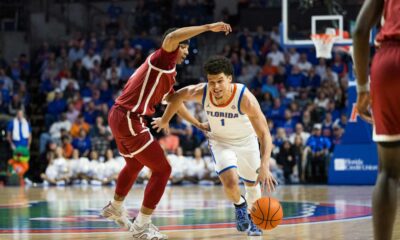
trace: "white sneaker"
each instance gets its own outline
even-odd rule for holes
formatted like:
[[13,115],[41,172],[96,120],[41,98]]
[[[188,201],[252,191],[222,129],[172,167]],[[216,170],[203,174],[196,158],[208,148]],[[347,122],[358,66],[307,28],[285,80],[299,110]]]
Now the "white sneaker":
[[164,240],[168,239],[168,236],[159,232],[159,230],[156,226],[151,223],[148,223],[140,227],[134,222],[131,227],[130,230],[132,233],[134,239],[153,240]]
[[130,220],[129,221],[129,216],[127,212],[124,207],[121,207],[121,209],[118,209],[113,206],[112,205],[110,201],[109,204],[103,208],[100,214],[102,216],[107,219],[112,220],[120,226],[121,228],[130,229],[132,224]]

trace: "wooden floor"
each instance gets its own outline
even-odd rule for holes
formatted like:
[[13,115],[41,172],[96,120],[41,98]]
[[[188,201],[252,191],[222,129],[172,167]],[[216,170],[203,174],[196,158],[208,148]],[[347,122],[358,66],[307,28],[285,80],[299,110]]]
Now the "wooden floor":
[[[234,214],[232,205],[223,197],[222,187],[185,186],[187,187],[169,187],[154,215],[153,222],[172,239],[277,239],[281,240],[330,239],[358,239],[363,240],[372,239],[370,199],[372,187],[293,186],[282,186],[272,195],[281,201],[285,216],[283,223],[272,231],[265,231],[263,237],[247,237],[246,234],[237,232],[234,228]],[[106,205],[113,193],[113,188],[105,187],[88,187],[20,188],[0,188],[0,239],[35,239],[39,240],[54,239],[132,239],[131,235],[119,229],[113,223],[98,217],[99,209]],[[127,205],[130,215],[134,216],[137,212],[143,193],[143,185],[132,190],[127,201]],[[400,210],[397,211],[397,228],[392,239],[400,239]]]

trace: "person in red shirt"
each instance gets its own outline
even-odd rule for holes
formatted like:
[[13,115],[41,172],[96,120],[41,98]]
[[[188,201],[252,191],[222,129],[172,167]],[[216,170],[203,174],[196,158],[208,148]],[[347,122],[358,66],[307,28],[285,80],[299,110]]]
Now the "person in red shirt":
[[[169,94],[174,92],[173,87],[176,75],[175,66],[182,63],[188,54],[189,39],[207,31],[228,33],[232,31],[231,26],[223,22],[167,30],[163,38],[162,47],[151,54],[129,79],[122,92],[109,112],[108,121],[120,153],[126,160],[126,165],[120,173],[117,182],[114,198],[102,211],[101,215],[114,221],[122,227],[129,228],[135,238],[144,239],[167,239],[165,235],[160,233],[156,227],[151,223],[151,215],[162,196],[171,172],[171,168],[158,141],[154,139],[146,125],[144,117],[154,115],[156,105],[167,99]],[[139,213],[133,223],[129,221],[127,212],[123,207],[123,202],[136,179],[138,174],[145,165],[153,172],[145,190],[143,203]],[[197,121],[182,104],[178,112],[179,115],[197,127],[202,128],[202,124]]]
[[[374,125],[373,139],[378,143],[379,166],[378,175],[372,198],[374,236],[375,240],[388,240],[392,238],[397,206],[397,189],[400,177],[400,64],[400,0],[366,0],[358,16],[354,34],[354,57],[357,76],[357,110],[361,117]],[[370,50],[369,43],[369,31],[380,19],[383,12],[382,26],[376,40],[379,46],[371,64],[370,78],[372,82],[368,83],[368,66]],[[372,116],[369,111],[370,106],[372,110]]]

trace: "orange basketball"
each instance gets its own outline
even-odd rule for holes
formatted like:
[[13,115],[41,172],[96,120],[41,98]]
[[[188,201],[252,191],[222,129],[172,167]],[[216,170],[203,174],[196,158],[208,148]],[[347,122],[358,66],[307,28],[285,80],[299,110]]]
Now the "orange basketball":
[[267,230],[273,229],[281,223],[283,216],[283,211],[279,201],[277,199],[269,197],[264,197],[257,200],[253,205],[251,209],[251,216],[252,220],[260,229]]

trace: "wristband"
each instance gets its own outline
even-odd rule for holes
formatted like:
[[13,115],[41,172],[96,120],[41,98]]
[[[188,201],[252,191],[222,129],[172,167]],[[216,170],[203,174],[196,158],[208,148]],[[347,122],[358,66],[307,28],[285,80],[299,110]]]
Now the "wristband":
[[370,90],[370,86],[368,81],[366,84],[362,85],[357,84],[356,87],[357,94],[358,93],[369,92]]

